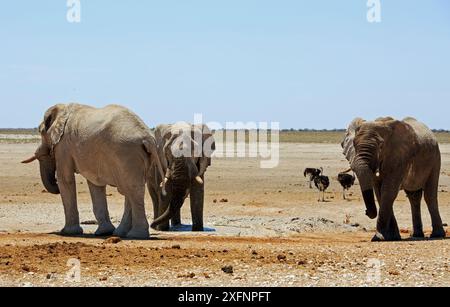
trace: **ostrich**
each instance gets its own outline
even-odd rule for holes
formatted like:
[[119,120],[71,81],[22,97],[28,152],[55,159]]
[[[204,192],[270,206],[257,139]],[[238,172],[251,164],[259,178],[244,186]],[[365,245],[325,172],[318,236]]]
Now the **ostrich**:
[[[329,188],[330,184],[330,180],[329,177],[322,175],[318,175],[314,177],[314,181],[315,185],[319,191],[319,201],[325,202],[325,191]],[[320,193],[322,193],[322,198],[320,198]]]
[[312,182],[313,182],[315,177],[321,175],[323,171],[323,168],[318,169],[314,168],[306,168],[304,172],[304,177],[310,176],[309,177],[309,188],[312,189]]
[[355,181],[356,178],[354,174],[353,175],[347,174],[352,170],[347,170],[349,171],[339,173],[338,178],[339,183],[340,183],[343,188],[343,199],[346,200],[346,190],[348,190],[354,185]]

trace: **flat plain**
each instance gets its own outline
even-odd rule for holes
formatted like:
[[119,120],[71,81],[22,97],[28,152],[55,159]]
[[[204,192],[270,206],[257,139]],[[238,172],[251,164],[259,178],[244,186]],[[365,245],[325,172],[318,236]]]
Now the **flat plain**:
[[[91,236],[96,226],[86,182],[82,177],[77,177],[80,217],[86,234],[81,237],[61,237],[57,232],[63,227],[64,215],[60,197],[46,193],[40,181],[38,164],[21,165],[20,161],[34,153],[37,135],[3,130],[0,134],[0,241],[0,286],[267,286],[450,286],[450,245],[448,240],[413,240],[409,238],[412,227],[410,207],[402,191],[396,203],[395,210],[404,239],[401,243],[370,243],[375,229],[375,221],[367,219],[358,184],[351,189],[348,200],[343,199],[340,185],[336,180],[338,172],[348,168],[339,144],[343,132],[318,133],[314,132],[286,132],[281,134],[280,165],[273,169],[260,169],[260,160],[249,158],[215,158],[206,176],[205,220],[207,231],[199,234],[189,232],[190,218],[189,203],[185,204],[182,215],[185,227],[171,232],[152,232],[152,239],[147,241],[116,240]],[[440,135],[443,163],[440,190],[441,215],[446,224],[450,219],[450,144],[448,134]],[[309,188],[303,173],[304,167],[322,167],[332,181],[325,203],[318,202],[318,192]],[[123,209],[123,198],[114,188],[108,188],[109,208],[113,222],[118,225]],[[429,236],[431,221],[423,203],[423,221]],[[149,221],[153,210],[148,196],[146,205]],[[74,274],[79,266],[80,279]]]

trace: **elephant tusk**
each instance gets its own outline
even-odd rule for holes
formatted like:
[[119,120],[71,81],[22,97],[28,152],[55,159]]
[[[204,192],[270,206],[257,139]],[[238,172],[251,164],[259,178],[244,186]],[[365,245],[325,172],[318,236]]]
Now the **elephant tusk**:
[[202,185],[204,184],[204,183],[203,179],[199,176],[198,176],[195,178],[198,183]]
[[162,192],[163,196],[167,196],[167,192],[165,188],[166,185],[169,180],[167,177],[166,177],[162,183],[161,181],[160,187],[162,188]]
[[165,187],[165,186],[169,180],[168,178],[165,178],[163,182],[161,182],[160,186],[161,188]]
[[35,154],[34,156],[21,162],[23,164],[28,164],[34,162],[36,159],[37,161],[37,158]]

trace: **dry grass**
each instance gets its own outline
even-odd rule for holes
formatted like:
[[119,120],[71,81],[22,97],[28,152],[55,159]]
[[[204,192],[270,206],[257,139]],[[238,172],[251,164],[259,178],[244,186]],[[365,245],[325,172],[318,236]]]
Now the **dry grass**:
[[[340,144],[345,134],[345,131],[280,131],[280,143],[310,143],[333,144]],[[40,141],[40,137],[36,129],[0,129],[0,143],[11,143],[15,144],[26,143],[36,143]],[[450,144],[450,132],[436,132],[437,140],[442,144]],[[28,138],[24,139],[20,138],[14,138],[14,135],[33,136],[33,138]],[[272,140],[269,133],[268,140]],[[248,134],[246,137],[248,143]],[[6,136],[11,135],[11,138]]]
[[280,142],[285,143],[315,143],[334,144],[341,143],[345,135],[345,131],[282,131],[280,134]]
[[9,128],[0,128],[0,135],[39,135],[37,128],[32,129],[30,128],[11,129]]
[[446,144],[450,143],[450,132],[439,132],[435,133],[440,144]]

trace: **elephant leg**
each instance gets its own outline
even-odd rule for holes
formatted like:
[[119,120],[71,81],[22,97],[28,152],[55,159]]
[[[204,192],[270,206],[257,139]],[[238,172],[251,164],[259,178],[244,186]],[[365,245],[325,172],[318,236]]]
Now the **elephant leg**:
[[195,232],[199,232],[204,231],[203,215],[204,207],[204,184],[201,185],[197,183],[193,183],[191,187],[190,199],[190,203],[193,226],[192,229]]
[[58,185],[60,190],[61,196],[63,202],[65,217],[65,227],[61,231],[61,235],[79,235],[83,234],[83,230],[80,225],[79,213],[77,206],[77,193],[75,177],[74,173],[70,173],[58,172]]
[[106,186],[100,187],[95,185],[88,181],[88,184],[93,204],[93,209],[95,217],[98,223],[98,228],[95,233],[96,236],[108,236],[114,234],[115,228],[111,222],[108,210],[106,194]]
[[446,238],[446,232],[445,232],[439,210],[438,197],[439,173],[440,172],[436,172],[433,177],[428,183],[424,191],[425,201],[427,204],[430,215],[431,216],[433,231],[430,238]]
[[424,238],[423,226],[422,222],[421,211],[421,202],[423,195],[423,190],[419,190],[414,192],[406,191],[406,193],[411,205],[412,215],[413,229],[414,227],[413,237],[416,238]]
[[[159,198],[159,204],[157,216],[159,217],[163,215],[169,207],[169,196],[166,196],[164,197],[160,195]],[[165,222],[167,223],[163,223],[157,226],[156,229],[156,230],[161,231],[169,231],[170,229],[170,221]]]
[[[153,203],[154,219],[155,220],[161,216],[165,211],[164,208],[167,209],[169,205],[164,205],[164,200],[162,196],[160,196],[158,191],[152,188],[149,188],[149,190],[152,200]],[[170,231],[170,226],[168,221],[167,223],[157,226],[156,230],[161,231]]]
[[175,226],[180,226],[182,224],[181,221],[181,209],[179,209],[171,220],[171,224],[173,228]]
[[382,187],[381,192],[381,197],[380,210],[378,219],[377,224],[377,233],[374,237],[372,241],[397,241],[401,239],[401,237],[396,220],[394,216],[393,206],[394,202],[398,195],[399,190],[394,186],[386,184],[387,188]]
[[126,198],[125,197],[124,212],[124,213],[120,224],[114,232],[113,235],[118,237],[125,238],[132,227],[132,216],[131,212],[132,210],[131,205],[128,199]]
[[145,195],[145,186],[134,186],[132,190],[126,197],[131,206],[131,214],[132,226],[131,230],[127,234],[127,238],[134,239],[148,239],[150,236],[149,228],[149,224],[147,218],[145,208],[145,201],[144,203]]
[[399,241],[401,240],[401,236],[397,221],[393,213],[388,228],[388,232],[393,235],[392,236],[390,239],[392,241]]

